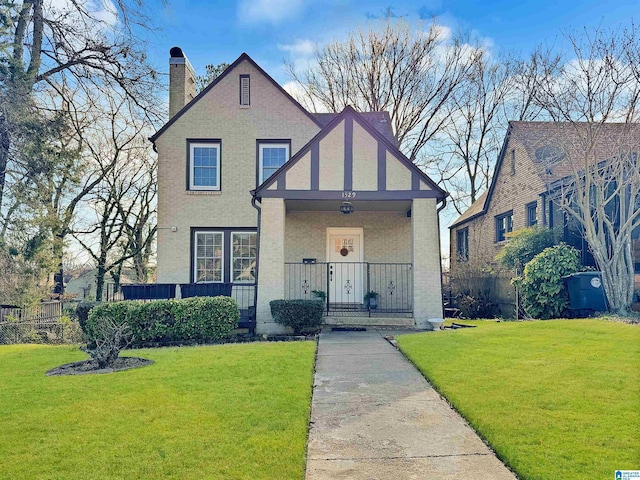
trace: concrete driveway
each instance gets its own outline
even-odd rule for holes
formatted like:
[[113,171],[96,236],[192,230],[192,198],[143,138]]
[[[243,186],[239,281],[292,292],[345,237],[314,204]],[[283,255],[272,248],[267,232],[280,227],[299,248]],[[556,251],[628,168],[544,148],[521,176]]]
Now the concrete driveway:
[[325,331],[320,335],[313,395],[306,475],[308,480],[340,479],[363,480],[386,479],[419,479],[512,480],[516,478],[497,458],[460,416],[438,395],[411,363],[383,338],[387,332],[369,328],[366,332],[339,332]]

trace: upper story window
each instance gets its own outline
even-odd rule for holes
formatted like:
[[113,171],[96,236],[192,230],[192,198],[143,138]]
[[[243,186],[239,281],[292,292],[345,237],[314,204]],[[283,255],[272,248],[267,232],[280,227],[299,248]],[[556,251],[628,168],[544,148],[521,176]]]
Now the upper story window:
[[221,150],[221,145],[219,141],[199,141],[197,142],[189,142],[189,179],[188,186],[190,190],[220,190]]
[[250,106],[250,78],[249,74],[239,75],[239,102],[240,106]]
[[500,242],[506,240],[506,234],[513,230],[513,212],[511,211],[495,217],[495,228],[496,236],[495,234],[496,242]]
[[456,238],[456,247],[457,257],[459,261],[468,261],[469,257],[469,235],[468,228],[467,228],[457,231]]
[[258,144],[259,168],[259,183],[261,184],[277,171],[289,159],[290,151],[290,143],[279,143],[263,142]]
[[537,202],[532,202],[526,206],[526,212],[527,226],[530,227],[537,225]]

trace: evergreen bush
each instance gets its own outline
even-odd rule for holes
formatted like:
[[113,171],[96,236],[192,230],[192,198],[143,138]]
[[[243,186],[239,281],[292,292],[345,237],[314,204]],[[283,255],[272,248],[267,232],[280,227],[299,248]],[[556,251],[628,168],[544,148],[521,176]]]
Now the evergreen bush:
[[321,327],[323,322],[324,303],[320,301],[314,300],[274,300],[270,302],[271,313],[274,319],[277,323],[286,326],[291,327],[296,335],[300,335],[317,332]]
[[159,300],[148,302],[125,301],[101,304],[91,309],[84,331],[90,341],[95,341],[101,325],[108,321],[128,325],[131,335],[131,346],[146,346],[154,344],[197,343],[204,343],[218,341],[228,337],[236,326],[240,317],[238,305],[234,298],[221,297],[196,297],[178,300]]
[[524,310],[534,318],[557,318],[566,316],[569,310],[569,302],[568,293],[564,284],[562,277],[582,270],[579,251],[564,243],[545,249],[525,265],[523,277],[513,280],[521,289]]

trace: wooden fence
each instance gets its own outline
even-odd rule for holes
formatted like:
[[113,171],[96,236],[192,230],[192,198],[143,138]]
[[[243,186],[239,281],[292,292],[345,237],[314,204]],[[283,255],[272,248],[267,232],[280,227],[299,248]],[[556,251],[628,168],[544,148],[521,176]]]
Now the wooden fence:
[[62,302],[56,301],[44,302],[34,306],[18,308],[0,308],[0,322],[15,322],[19,323],[36,322],[55,322],[59,321],[62,314]]

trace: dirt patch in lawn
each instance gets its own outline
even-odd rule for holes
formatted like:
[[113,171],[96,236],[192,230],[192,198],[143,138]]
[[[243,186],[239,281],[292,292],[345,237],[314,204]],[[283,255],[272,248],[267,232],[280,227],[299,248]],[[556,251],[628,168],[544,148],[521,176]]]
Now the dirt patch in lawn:
[[95,361],[91,359],[62,365],[52,369],[46,372],[46,376],[74,375],[89,374],[100,374],[109,373],[147,366],[154,363],[154,361],[137,357],[119,357],[116,361],[113,367],[100,369]]

